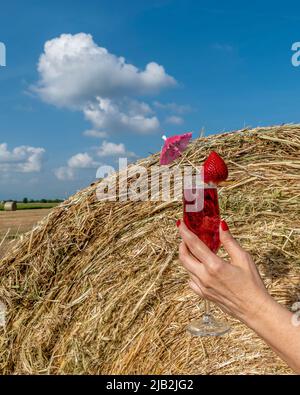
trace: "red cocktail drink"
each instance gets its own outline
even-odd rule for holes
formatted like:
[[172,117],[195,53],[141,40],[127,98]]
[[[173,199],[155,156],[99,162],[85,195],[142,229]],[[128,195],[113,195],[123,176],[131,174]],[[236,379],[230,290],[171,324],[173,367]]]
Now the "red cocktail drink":
[[[217,252],[220,246],[219,229],[220,217],[217,188],[212,186],[208,186],[193,191],[189,190],[190,191],[185,190],[184,197],[184,221],[187,227],[194,233],[215,253]],[[193,204],[196,208],[196,199],[202,200],[202,204],[198,204],[199,210],[190,211]]]
[[[192,183],[193,179],[188,179],[185,184],[183,200],[184,212],[184,222],[191,232],[197,235],[200,240],[205,243],[212,252],[216,254],[220,246],[220,236],[219,232],[220,218],[217,187],[221,182],[226,180],[228,175],[228,171],[225,161],[213,150],[204,163],[203,170],[205,171],[200,173],[201,177],[196,179],[196,183]],[[205,306],[205,313],[201,320],[193,320],[188,326],[188,331],[192,334],[198,336],[220,336],[228,332],[230,328],[226,322],[222,322],[215,319],[211,312],[208,300],[204,300]]]

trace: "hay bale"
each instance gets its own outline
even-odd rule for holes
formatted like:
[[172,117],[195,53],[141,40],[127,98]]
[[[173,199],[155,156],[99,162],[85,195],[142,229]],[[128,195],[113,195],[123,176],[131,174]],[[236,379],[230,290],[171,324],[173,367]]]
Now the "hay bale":
[[[185,329],[188,322],[201,314],[203,303],[188,287],[186,274],[178,260],[177,252],[179,240],[175,221],[182,216],[182,204],[178,202],[165,203],[159,202],[98,202],[95,195],[96,185],[78,193],[56,208],[2,260],[0,267],[0,295],[8,307],[5,333],[0,332],[0,372],[8,374],[67,374],[97,374],[101,373],[130,374],[164,373],[201,374],[243,374],[291,373],[290,369],[248,328],[228,316],[232,328],[231,334],[220,338],[198,338],[188,335]],[[217,150],[228,162],[231,182],[220,190],[220,204],[223,215],[239,242],[252,254],[270,292],[281,304],[291,307],[298,297],[300,268],[300,242],[299,238],[300,220],[300,124],[249,130],[200,138],[194,141],[185,153],[194,164],[200,164],[212,149]],[[157,153],[139,162],[149,169],[160,161]],[[224,318],[224,314],[214,307],[216,315]]]
[[17,203],[14,201],[9,201],[5,203],[4,206],[4,211],[16,211],[17,209]]

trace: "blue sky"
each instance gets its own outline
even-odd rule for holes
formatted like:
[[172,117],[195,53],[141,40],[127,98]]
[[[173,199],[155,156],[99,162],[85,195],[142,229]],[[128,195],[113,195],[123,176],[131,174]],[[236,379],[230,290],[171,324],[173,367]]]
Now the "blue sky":
[[[291,44],[300,40],[300,7],[296,1],[266,2],[167,0],[151,0],[46,1],[20,0],[1,3],[0,26],[0,41],[7,46],[7,66],[0,69],[0,199],[17,198],[64,198],[94,180],[98,164],[115,164],[118,156],[128,156],[132,159],[145,156],[160,149],[162,132],[173,135],[191,130],[196,138],[201,128],[208,134],[250,126],[300,122],[299,101],[300,68],[291,65]],[[44,49],[45,42],[49,43],[48,50]]]

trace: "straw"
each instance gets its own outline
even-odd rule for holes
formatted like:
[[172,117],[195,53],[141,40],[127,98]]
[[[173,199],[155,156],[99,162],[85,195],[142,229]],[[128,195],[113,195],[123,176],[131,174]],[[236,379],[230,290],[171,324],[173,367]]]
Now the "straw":
[[[291,374],[291,370],[245,325],[225,315],[214,305],[213,310],[217,317],[229,320],[232,330],[229,335],[219,338],[192,338],[185,330],[190,320],[199,317],[203,311],[203,302],[188,288],[188,277],[177,258],[179,239],[175,221],[182,216],[182,202],[98,202],[96,196],[96,184],[77,193],[52,211],[49,215],[7,252],[0,264],[0,298],[7,306],[5,331],[0,328],[0,374],[212,374]],[[298,301],[300,266],[300,167],[300,125],[284,125],[273,127],[251,129],[199,138],[193,141],[184,153],[195,166],[201,165],[211,150],[217,151],[229,164],[230,184],[220,188],[220,205],[222,213],[237,240],[251,253],[269,291],[278,302],[290,309]],[[138,161],[149,170],[159,162],[159,153]]]

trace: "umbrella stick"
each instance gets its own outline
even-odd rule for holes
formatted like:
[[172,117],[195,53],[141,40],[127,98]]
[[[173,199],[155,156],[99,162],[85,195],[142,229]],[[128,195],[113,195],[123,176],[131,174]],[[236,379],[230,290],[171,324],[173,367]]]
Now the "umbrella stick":
[[182,156],[195,170],[200,173],[200,171],[187,157],[181,152],[180,151],[180,156]]

